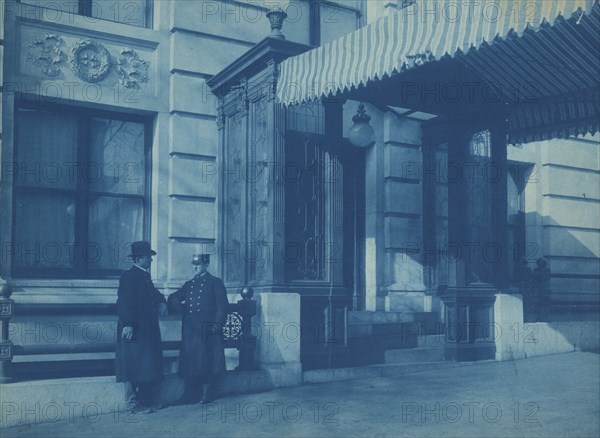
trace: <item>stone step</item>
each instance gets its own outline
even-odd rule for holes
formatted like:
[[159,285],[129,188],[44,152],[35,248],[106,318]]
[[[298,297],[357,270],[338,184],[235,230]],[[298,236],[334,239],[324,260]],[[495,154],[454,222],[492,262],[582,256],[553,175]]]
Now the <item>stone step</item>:
[[306,384],[314,384],[330,382],[380,377],[390,377],[424,371],[481,364],[491,363],[496,361],[491,360],[487,361],[465,362],[452,362],[448,361],[424,363],[392,364],[384,364],[345,368],[311,370],[303,372],[303,382]]
[[385,364],[401,364],[424,363],[443,362],[443,349],[440,345],[439,347],[423,347],[408,349],[401,349],[389,350],[385,352]]
[[419,335],[417,338],[417,347],[443,347],[445,340],[445,334],[432,334],[430,335]]
[[443,332],[444,326],[439,320],[438,314],[433,312],[414,312],[352,311],[348,313],[348,337],[394,336],[411,337],[420,334],[438,334]]
[[373,324],[386,323],[421,323],[433,323],[439,320],[437,312],[397,312],[375,311],[348,311],[348,325],[369,323]]
[[348,338],[365,338],[380,337],[384,336],[389,337],[401,337],[406,338],[415,337],[419,332],[419,327],[413,323],[362,323],[358,324],[348,324]]
[[348,311],[348,325],[370,323],[403,323],[414,322],[415,318],[413,313],[401,312],[370,311]]

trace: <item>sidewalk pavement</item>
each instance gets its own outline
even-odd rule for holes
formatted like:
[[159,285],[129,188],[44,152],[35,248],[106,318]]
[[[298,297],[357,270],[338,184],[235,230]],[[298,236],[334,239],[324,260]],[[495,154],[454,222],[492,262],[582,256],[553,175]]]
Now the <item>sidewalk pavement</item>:
[[263,393],[225,397],[207,405],[179,406],[168,407],[156,413],[130,415],[122,412],[99,415],[93,411],[84,419],[10,428],[0,431],[1,438],[22,437],[128,437],[335,437],[596,437],[600,436],[600,358],[599,354],[578,352],[506,362],[490,362],[384,377],[310,385],[279,389]]

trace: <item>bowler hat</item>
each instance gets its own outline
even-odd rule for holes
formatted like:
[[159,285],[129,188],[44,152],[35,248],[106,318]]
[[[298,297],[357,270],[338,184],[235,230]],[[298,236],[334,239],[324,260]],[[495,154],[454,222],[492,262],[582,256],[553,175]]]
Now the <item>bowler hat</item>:
[[131,244],[131,254],[128,256],[132,258],[151,255],[156,255],[157,253],[151,249],[150,243],[143,241],[136,241]]
[[204,264],[208,265],[210,262],[210,255],[208,254],[194,254],[192,260],[192,264],[195,265],[199,265]]

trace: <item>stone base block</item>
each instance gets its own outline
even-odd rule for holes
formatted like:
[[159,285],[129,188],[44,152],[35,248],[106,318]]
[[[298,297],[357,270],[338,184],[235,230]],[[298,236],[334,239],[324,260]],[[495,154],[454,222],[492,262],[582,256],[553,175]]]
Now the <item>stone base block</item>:
[[514,330],[523,327],[523,303],[521,295],[517,295],[497,294],[494,306],[494,324],[496,332],[494,335],[496,346],[496,360],[501,361],[524,358],[525,354],[522,343],[518,336],[515,336]]
[[385,299],[385,310],[393,312],[425,312],[424,303],[424,298],[425,296],[423,292],[389,292]]
[[266,372],[269,384],[274,388],[285,387],[298,386],[302,384],[302,364],[299,362],[288,362],[284,364],[266,364],[261,366],[261,369]]

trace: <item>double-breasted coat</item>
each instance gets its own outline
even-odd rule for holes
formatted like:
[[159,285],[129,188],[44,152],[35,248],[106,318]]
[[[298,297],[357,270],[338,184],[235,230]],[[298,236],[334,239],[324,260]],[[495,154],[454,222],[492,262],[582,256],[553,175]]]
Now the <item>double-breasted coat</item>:
[[[116,353],[116,375],[117,381],[146,382],[159,381],[163,379],[163,363],[160,331],[158,317],[159,303],[166,303],[164,296],[155,288],[149,274],[140,268],[134,266],[122,274],[119,283],[117,306],[118,318]],[[127,341],[122,339],[122,329],[126,326],[133,326],[133,338]]]
[[179,362],[179,373],[182,377],[201,378],[210,378],[225,372],[225,362],[222,331],[222,327],[226,320],[228,302],[225,288],[221,279],[206,272],[195,276],[192,280],[187,281],[179,290],[169,296],[168,302],[170,309],[182,312],[182,343]]

